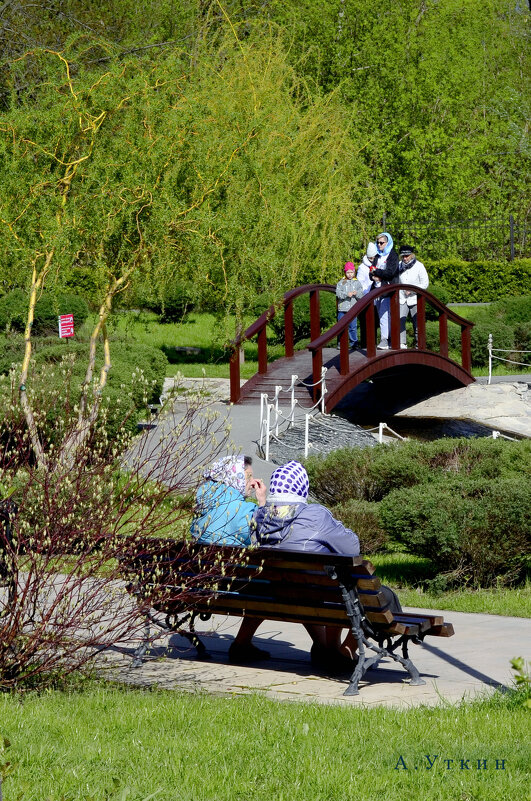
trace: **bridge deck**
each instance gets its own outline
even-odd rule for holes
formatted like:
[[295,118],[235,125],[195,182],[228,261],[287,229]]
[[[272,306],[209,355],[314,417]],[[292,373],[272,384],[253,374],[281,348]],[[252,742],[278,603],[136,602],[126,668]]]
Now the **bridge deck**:
[[[296,389],[295,394],[301,405],[309,407],[313,405],[311,387],[307,388],[304,384],[312,385],[312,359],[311,354],[307,349],[296,351],[292,358],[282,357],[268,365],[268,370],[266,374],[256,374],[242,386],[240,403],[259,403],[261,393],[267,393],[271,399],[275,392],[275,387],[280,384],[285,390],[291,385],[291,375],[296,374],[299,379]],[[323,348],[323,366],[328,368],[326,375],[326,384],[329,391],[335,388],[342,380],[339,371],[339,350],[335,348]],[[369,362],[364,351],[354,351],[349,354],[349,365],[351,373]],[[290,403],[290,393],[284,392],[279,396],[282,405]],[[389,352],[381,351],[382,355]]]

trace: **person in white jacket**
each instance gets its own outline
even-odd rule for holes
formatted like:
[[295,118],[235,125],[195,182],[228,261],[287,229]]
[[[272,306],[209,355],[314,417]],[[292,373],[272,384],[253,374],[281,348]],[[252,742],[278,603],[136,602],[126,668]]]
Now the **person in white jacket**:
[[368,293],[372,287],[372,282],[370,278],[370,273],[374,258],[378,252],[376,244],[374,242],[370,242],[367,247],[366,253],[363,257],[362,261],[358,267],[357,272],[357,278],[362,285],[364,291],[364,295]]
[[[427,272],[423,264],[417,260],[414,250],[411,246],[402,245],[399,252],[400,257],[399,270],[399,283],[413,285],[423,289],[427,289],[429,285],[429,280]],[[406,332],[406,318],[411,315],[413,325],[415,341],[415,348],[418,344],[417,329],[417,295],[411,290],[400,290],[400,347],[404,349],[407,348]]]

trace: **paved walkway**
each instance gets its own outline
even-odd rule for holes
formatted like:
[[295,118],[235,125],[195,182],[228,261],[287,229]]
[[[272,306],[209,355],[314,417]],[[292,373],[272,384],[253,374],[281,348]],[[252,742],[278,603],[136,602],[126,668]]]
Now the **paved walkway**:
[[410,656],[427,684],[420,686],[409,686],[407,673],[396,663],[386,659],[376,670],[369,671],[370,681],[365,678],[360,685],[360,695],[353,697],[343,697],[349,677],[329,679],[319,675],[312,668],[309,655],[310,639],[301,625],[265,621],[260,627],[254,641],[271,653],[271,659],[252,666],[237,666],[228,663],[228,648],[239,626],[240,618],[218,616],[197,626],[208,634],[203,639],[212,657],[211,661],[198,661],[189,643],[176,634],[158,641],[142,666],[132,670],[129,658],[121,664],[120,679],[138,685],[238,695],[259,692],[268,698],[348,705],[379,705],[405,707],[438,704],[442,702],[455,703],[491,692],[493,687],[512,687],[511,658],[519,655],[531,661],[531,620],[447,611],[444,618],[454,623],[455,635],[450,638],[428,638],[424,644],[410,647]]

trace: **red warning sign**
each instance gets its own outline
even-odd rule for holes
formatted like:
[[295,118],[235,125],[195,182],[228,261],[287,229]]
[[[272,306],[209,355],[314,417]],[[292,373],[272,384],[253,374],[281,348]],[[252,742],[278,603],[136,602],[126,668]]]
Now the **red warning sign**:
[[67,314],[65,315],[60,315],[58,319],[59,319],[59,337],[61,338],[74,337],[74,319],[73,314]]

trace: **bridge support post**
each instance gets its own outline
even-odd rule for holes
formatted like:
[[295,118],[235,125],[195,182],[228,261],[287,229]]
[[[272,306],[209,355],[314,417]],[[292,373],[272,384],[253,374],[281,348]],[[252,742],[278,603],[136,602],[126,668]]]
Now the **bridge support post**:
[[319,348],[312,352],[312,375],[313,377],[312,382],[314,386],[312,388],[312,397],[315,404],[320,398],[320,394],[322,391],[321,379],[322,375],[322,350]]
[[265,374],[267,371],[267,338],[266,327],[264,326],[259,332],[257,337],[258,341],[258,372],[261,374]]
[[340,351],[340,375],[348,375],[349,371],[349,333],[348,326],[345,326],[339,335]]
[[419,293],[417,296],[417,346],[419,350],[426,350],[426,311],[425,297]]
[[461,358],[462,366],[467,372],[471,373],[471,330],[469,326],[461,326]]
[[294,337],[293,314],[293,301],[289,299],[286,303],[284,311],[284,320],[285,354],[286,357],[294,357]]
[[320,323],[320,309],[319,290],[312,290],[310,293],[310,335],[312,341],[319,338],[321,332]]
[[449,352],[448,337],[448,318],[446,313],[441,312],[439,319],[439,329],[440,347],[439,351],[442,356],[447,357]]
[[376,342],[375,319],[375,310],[374,303],[371,303],[367,308],[365,319],[366,327],[366,349],[368,358],[372,358],[376,356]]
[[240,369],[239,348],[234,348],[230,358],[230,399],[231,403],[237,403],[240,398]]
[[390,298],[390,321],[391,347],[394,351],[400,348],[400,317],[399,294],[398,284],[393,291]]

